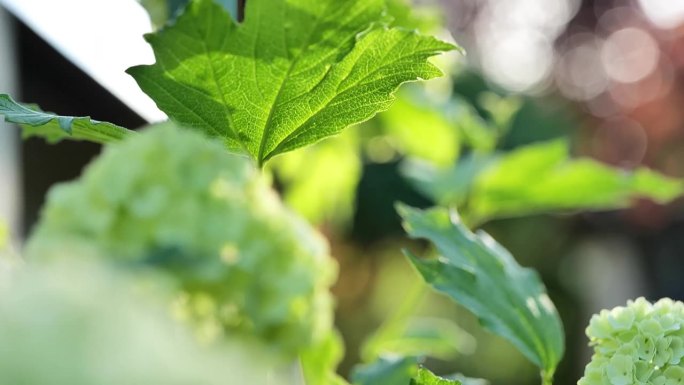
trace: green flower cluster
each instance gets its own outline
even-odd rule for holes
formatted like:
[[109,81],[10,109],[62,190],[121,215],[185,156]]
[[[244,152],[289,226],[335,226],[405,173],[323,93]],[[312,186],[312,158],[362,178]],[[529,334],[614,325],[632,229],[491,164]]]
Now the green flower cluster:
[[594,348],[594,354],[591,361],[586,368],[584,376],[577,384],[582,385],[684,385],[684,303],[667,299],[662,299],[653,305],[643,298],[628,302],[626,307],[617,307],[609,311],[605,310],[593,316],[586,331]]
[[193,321],[206,337],[214,338],[221,333],[258,339],[279,347],[284,353],[297,355],[325,336],[332,329],[332,302],[329,288],[336,276],[336,266],[329,254],[326,241],[307,224],[284,207],[278,197],[247,158],[227,152],[220,142],[210,140],[198,133],[180,129],[169,124],[151,128],[122,143],[107,147],[103,155],[87,168],[80,180],[55,187],[50,193],[40,221],[29,241],[26,252],[28,258],[44,258],[51,255],[105,255],[135,269],[152,267],[166,272],[181,289],[175,308],[180,315]]

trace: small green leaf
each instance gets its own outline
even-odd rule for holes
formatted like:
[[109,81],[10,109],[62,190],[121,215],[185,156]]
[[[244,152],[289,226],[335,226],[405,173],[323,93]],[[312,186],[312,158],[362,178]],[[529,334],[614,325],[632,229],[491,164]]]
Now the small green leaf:
[[391,105],[394,91],[404,82],[441,76],[441,71],[427,61],[429,57],[454,49],[453,45],[406,30],[385,27],[380,22],[384,16],[384,0],[251,0],[247,2],[245,22],[236,24],[223,8],[212,0],[193,0],[173,25],[147,37],[155,52],[157,64],[134,67],[128,71],[148,95],[172,118],[185,125],[222,138],[228,147],[248,152],[261,164],[275,155],[301,147],[337,133],[349,126],[366,120]]
[[21,125],[23,129],[23,136],[27,138],[36,136],[44,138],[51,143],[55,143],[64,139],[83,140],[104,144],[119,141],[130,135],[135,135],[134,131],[110,123],[93,120],[88,117],[79,117],[61,116],[41,111],[36,108],[30,108],[16,102],[9,96],[5,94],[0,94],[0,115],[5,115],[5,121]]
[[410,385],[461,385],[461,382],[454,380],[448,380],[435,375],[428,370],[424,368],[420,368],[418,372],[417,376],[411,379]]
[[418,373],[418,360],[414,357],[383,357],[372,363],[355,368],[352,374],[352,381],[354,385],[408,385],[410,380]]
[[461,222],[456,212],[439,208],[423,211],[400,205],[398,210],[404,221],[404,227],[411,237],[427,239],[435,245],[440,255],[437,259],[420,259],[406,252],[410,259],[427,283],[465,307],[478,317],[485,328],[509,341],[530,360],[542,369],[545,378],[551,378],[564,351],[564,336],[561,322],[554,306],[548,297],[539,276],[533,270],[521,267],[510,253],[484,232],[472,233]]

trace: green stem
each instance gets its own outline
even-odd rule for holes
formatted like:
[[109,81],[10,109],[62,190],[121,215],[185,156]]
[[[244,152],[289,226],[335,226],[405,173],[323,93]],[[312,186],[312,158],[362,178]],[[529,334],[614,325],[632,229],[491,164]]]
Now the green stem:
[[554,373],[552,372],[542,371],[541,374],[542,381],[542,385],[552,385],[553,383],[553,377]]

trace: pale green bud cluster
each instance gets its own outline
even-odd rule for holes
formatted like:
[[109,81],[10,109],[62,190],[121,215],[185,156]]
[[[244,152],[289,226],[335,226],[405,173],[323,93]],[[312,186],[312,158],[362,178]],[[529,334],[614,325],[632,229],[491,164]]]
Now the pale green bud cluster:
[[85,172],[79,180],[55,187],[50,193],[40,221],[29,242],[27,253],[28,258],[44,258],[52,254],[105,255],[133,268],[153,267],[167,272],[182,289],[175,308],[179,314],[192,320],[210,337],[224,333],[262,340],[292,354],[298,353],[329,332],[332,326],[332,302],[329,288],[335,279],[336,267],[323,237],[302,220],[286,209],[248,158],[227,152],[220,142],[209,140],[201,134],[166,125],[154,127],[122,143],[110,146]]
[[653,305],[643,298],[628,302],[626,307],[617,307],[609,311],[605,310],[593,316],[586,331],[594,350],[592,360],[586,368],[584,376],[577,384],[582,385],[684,385],[684,303],[667,299],[662,299]]

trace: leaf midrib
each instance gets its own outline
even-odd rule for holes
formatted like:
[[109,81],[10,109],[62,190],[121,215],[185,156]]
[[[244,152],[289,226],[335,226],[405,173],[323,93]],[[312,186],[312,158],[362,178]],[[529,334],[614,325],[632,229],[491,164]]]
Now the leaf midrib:
[[[267,140],[267,131],[270,126],[275,115],[279,100],[290,76],[296,65],[300,60],[309,50],[310,42],[312,37],[316,31],[323,17],[317,17],[316,22],[308,34],[304,44],[305,49],[295,58],[291,61],[288,69],[280,84],[274,100],[272,101],[268,116],[264,126],[261,139],[257,158],[258,160],[259,166],[262,166],[264,161],[264,153]],[[329,9],[333,2],[329,2],[324,10],[323,15],[327,14]],[[287,28],[284,27],[283,40],[287,42]],[[289,57],[289,53],[287,50],[287,46],[285,43],[286,53]],[[283,8],[285,13],[286,8]]]

